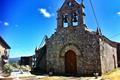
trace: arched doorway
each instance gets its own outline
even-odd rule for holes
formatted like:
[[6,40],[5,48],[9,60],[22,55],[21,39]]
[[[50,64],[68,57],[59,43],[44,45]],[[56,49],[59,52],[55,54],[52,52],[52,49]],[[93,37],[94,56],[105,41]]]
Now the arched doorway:
[[113,56],[114,64],[114,68],[116,68],[116,62],[114,54]]
[[74,51],[70,50],[66,52],[65,55],[65,70],[66,74],[71,75],[73,75],[77,73],[77,66],[76,57],[76,53]]

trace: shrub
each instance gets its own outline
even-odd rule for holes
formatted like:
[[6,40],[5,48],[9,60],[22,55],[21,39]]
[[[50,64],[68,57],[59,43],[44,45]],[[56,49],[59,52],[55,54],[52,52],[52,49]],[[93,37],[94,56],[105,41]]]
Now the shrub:
[[11,65],[9,64],[5,64],[3,68],[3,72],[6,74],[11,74],[12,70]]
[[3,72],[2,76],[7,77],[11,75],[12,69],[11,65],[7,63],[7,65],[6,63],[3,67]]
[[11,63],[12,67],[19,69],[20,67],[17,63],[13,63],[12,65]]
[[21,69],[24,71],[31,71],[31,67],[27,65],[25,66],[21,65],[23,66],[20,66],[20,70]]

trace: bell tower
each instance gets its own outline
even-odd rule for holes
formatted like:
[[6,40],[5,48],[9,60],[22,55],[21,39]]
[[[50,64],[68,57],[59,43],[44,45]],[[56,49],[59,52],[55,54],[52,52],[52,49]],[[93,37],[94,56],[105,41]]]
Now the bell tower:
[[60,30],[61,28],[68,27],[82,27],[80,26],[84,24],[84,20],[83,19],[85,15],[84,12],[84,8],[85,8],[83,4],[83,0],[82,1],[80,5],[77,1],[73,0],[65,0],[65,1],[62,6],[57,12],[57,30]]

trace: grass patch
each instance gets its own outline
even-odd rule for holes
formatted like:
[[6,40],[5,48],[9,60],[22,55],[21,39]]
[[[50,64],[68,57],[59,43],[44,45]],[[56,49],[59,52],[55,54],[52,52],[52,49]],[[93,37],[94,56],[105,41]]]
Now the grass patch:
[[102,80],[107,80],[105,79],[114,80],[120,80],[120,68],[118,68],[110,72],[106,73],[102,76]]
[[118,69],[115,69],[111,71],[104,74],[102,75],[108,75],[112,74],[112,73],[117,71],[120,70],[120,68],[116,68]]

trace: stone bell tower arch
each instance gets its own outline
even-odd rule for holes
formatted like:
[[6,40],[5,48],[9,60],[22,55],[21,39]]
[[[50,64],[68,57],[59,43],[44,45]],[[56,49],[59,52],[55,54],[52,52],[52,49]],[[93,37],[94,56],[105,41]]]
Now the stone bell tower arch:
[[57,30],[61,30],[59,29],[66,27],[70,27],[79,26],[80,27],[83,23],[84,25],[84,19],[83,19],[85,15],[84,12],[84,8],[85,8],[83,4],[83,0],[81,4],[80,5],[77,1],[73,0],[65,0],[64,4],[62,6],[57,12]]

